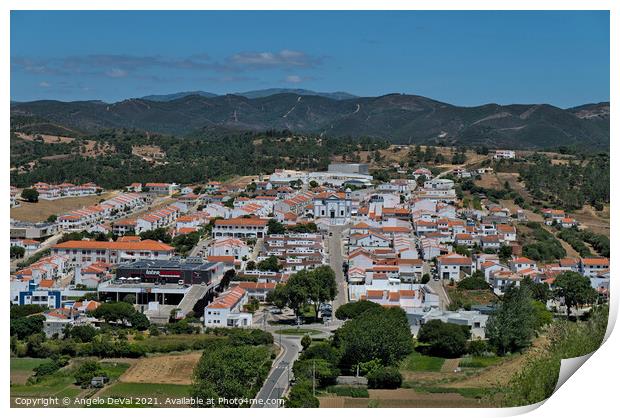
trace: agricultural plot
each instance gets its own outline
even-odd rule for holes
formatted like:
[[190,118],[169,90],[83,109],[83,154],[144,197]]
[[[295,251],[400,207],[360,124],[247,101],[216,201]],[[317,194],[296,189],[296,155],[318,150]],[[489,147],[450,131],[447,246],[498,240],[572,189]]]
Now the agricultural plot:
[[187,385],[191,384],[193,370],[203,352],[197,351],[186,354],[154,356],[140,359],[127,370],[120,378],[120,382],[125,383],[175,384],[182,385]]

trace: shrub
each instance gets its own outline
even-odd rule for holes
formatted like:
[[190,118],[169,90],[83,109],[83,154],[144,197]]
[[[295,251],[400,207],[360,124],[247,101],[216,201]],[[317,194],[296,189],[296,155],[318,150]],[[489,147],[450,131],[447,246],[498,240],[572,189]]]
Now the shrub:
[[97,362],[93,361],[86,361],[78,367],[74,374],[76,384],[84,388],[88,387],[93,377],[99,376],[103,376],[107,377],[107,374],[103,371],[101,367]]
[[429,350],[434,355],[446,357],[457,357],[465,352],[466,345],[470,335],[470,329],[466,326],[442,322],[441,320],[432,320],[425,323],[421,328],[418,334],[418,341],[429,344]]
[[470,341],[467,349],[468,353],[472,355],[473,356],[480,356],[482,355],[489,350],[488,343],[484,340],[473,340],[475,341]]
[[480,290],[489,289],[489,285],[481,274],[477,274],[480,272],[476,272],[474,275],[467,277],[460,281],[457,285],[458,289],[469,290]]
[[376,369],[367,376],[368,380],[368,387],[372,389],[396,389],[400,387],[402,383],[402,376],[396,367],[384,367]]

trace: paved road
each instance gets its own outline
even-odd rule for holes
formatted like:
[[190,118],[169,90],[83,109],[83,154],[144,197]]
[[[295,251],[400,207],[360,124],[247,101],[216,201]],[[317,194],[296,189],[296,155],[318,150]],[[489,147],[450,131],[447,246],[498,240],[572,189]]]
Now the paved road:
[[442,284],[442,280],[437,280],[431,279],[427,284],[434,292],[438,294],[440,303],[440,308],[445,310],[449,306],[450,302],[449,298]]
[[338,289],[338,293],[333,304],[333,312],[340,306],[348,302],[348,292],[347,285],[342,268],[343,259],[342,236],[342,232],[347,228],[344,226],[329,226],[329,232],[330,236],[327,237],[328,241],[329,257],[329,263],[331,267],[335,272]]
[[189,256],[191,257],[195,257],[199,256],[199,252],[202,251],[203,253],[203,258],[206,258],[208,255],[208,248],[214,240],[214,239],[207,237],[197,243],[197,245],[190,251]]
[[288,389],[290,384],[290,379],[292,376],[292,366],[298,356],[301,349],[300,338],[284,336],[279,334],[273,334],[276,343],[278,343],[283,350],[279,356],[274,362],[271,370],[263,386],[255,398],[259,401],[251,406],[257,408],[275,408],[279,407],[277,400],[282,398]]

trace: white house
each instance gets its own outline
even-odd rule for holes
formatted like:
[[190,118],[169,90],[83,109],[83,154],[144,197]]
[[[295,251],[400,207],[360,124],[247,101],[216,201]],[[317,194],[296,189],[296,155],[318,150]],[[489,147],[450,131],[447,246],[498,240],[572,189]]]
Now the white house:
[[513,159],[517,156],[514,150],[496,150],[494,155],[493,158],[496,159]]
[[608,258],[604,258],[582,258],[580,261],[580,273],[585,276],[591,278],[595,277],[602,272],[609,270],[610,267]]
[[235,238],[228,237],[224,238],[217,238],[208,249],[209,256],[233,256],[235,260],[239,260],[247,258],[251,255],[251,250],[249,246],[242,241]]
[[475,269],[475,266],[470,257],[462,256],[458,254],[448,254],[448,255],[437,257],[437,264],[438,274],[441,279],[458,281],[461,279],[461,275],[471,275]]
[[525,257],[514,257],[509,261],[510,269],[514,272],[518,272],[522,270],[531,269],[536,269],[536,263],[532,260]]
[[246,291],[240,286],[236,286],[220,296],[204,308],[204,322],[206,327],[248,327],[252,325],[252,313],[243,312],[243,306],[248,302],[248,296]]

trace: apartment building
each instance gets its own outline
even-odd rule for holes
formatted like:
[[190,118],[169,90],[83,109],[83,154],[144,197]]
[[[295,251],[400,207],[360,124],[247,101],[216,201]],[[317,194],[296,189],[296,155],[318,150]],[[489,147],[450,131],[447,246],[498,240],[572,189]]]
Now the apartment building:
[[117,264],[123,262],[129,262],[142,259],[167,260],[174,255],[174,248],[166,244],[152,240],[136,241],[99,241],[71,240],[52,246],[52,254],[59,255],[68,257],[70,266],[75,266],[89,264],[95,262],[103,262],[111,264]]
[[268,220],[260,218],[252,217],[247,218],[239,217],[240,218],[220,219],[216,220],[213,230],[213,236],[217,238],[222,237],[249,238],[263,238],[267,233],[268,228],[267,226]]

